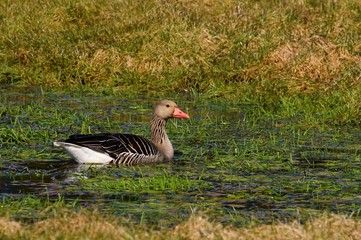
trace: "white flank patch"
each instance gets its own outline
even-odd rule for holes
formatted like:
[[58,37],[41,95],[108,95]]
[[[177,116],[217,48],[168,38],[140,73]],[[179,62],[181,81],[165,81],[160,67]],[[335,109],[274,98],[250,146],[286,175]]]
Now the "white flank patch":
[[90,149],[86,147],[79,146],[74,144],[63,142],[53,142],[54,146],[59,146],[64,148],[68,153],[70,155],[79,163],[86,164],[92,164],[96,163],[103,164],[111,162],[114,159],[108,155],[107,154],[98,152]]

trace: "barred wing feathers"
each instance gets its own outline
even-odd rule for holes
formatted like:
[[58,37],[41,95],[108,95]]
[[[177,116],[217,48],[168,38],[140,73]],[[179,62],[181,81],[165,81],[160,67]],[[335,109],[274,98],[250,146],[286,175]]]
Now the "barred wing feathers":
[[157,155],[158,151],[156,147],[153,143],[146,139],[142,137],[136,135],[128,134],[121,134],[104,133],[100,134],[72,135],[66,141],[66,142],[75,144],[81,146],[86,147],[98,152],[107,154],[118,161],[118,158],[122,156],[139,155],[143,158],[147,156]]

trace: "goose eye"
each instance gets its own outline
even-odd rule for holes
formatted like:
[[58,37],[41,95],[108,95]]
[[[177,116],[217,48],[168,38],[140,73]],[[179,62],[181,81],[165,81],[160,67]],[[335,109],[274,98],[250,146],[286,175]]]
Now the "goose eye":
[[171,106],[168,104],[165,106],[168,108]]

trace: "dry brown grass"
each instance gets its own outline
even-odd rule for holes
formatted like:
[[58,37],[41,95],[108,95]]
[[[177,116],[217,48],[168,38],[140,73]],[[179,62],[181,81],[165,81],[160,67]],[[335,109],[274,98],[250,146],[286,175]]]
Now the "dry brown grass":
[[[323,89],[325,91],[338,85],[342,85],[342,81],[345,80],[339,77],[342,73],[347,71],[347,66],[351,66],[360,65],[361,61],[361,56],[356,56],[352,55],[348,52],[323,38],[318,36],[313,37],[295,42],[289,42],[278,47],[266,57],[258,65],[247,70],[251,72],[255,70],[255,74],[262,72],[267,79],[272,79],[275,81],[283,81],[288,87],[291,92],[310,91]],[[361,79],[361,75],[349,80],[348,87],[360,83]]]
[[0,237],[8,236],[12,236],[11,237],[24,230],[20,223],[13,221],[8,220],[3,218],[0,218]]
[[137,226],[133,224],[125,223],[116,218],[97,214],[85,213],[78,214],[72,213],[68,213],[57,217],[38,222],[32,225],[22,225],[16,222],[4,219],[0,219],[0,238],[11,239],[17,239],[21,238],[32,239],[236,239],[276,239],[283,240],[290,239],[294,240],[301,239],[361,239],[361,220],[354,220],[342,215],[326,214],[317,219],[310,221],[303,225],[297,222],[293,222],[288,224],[278,223],[256,226],[248,228],[238,228],[230,226],[225,227],[218,223],[212,222],[201,216],[193,216],[187,221],[178,225],[173,228],[163,228],[159,230],[144,226]]
[[68,0],[58,0],[45,3],[41,1],[25,1],[21,4],[15,1],[6,0],[0,13],[3,23],[0,28],[1,63],[0,82],[19,82],[27,84],[39,84],[63,86],[85,85],[104,87],[111,86],[125,89],[174,91],[192,89],[203,92],[223,92],[226,96],[232,86],[234,92],[246,83],[254,86],[261,91],[266,82],[286,89],[290,93],[336,90],[360,83],[360,50],[361,5],[358,0],[336,1],[332,0],[320,1],[299,0],[291,1],[280,0],[240,1],[223,0],[181,1],[154,0],[150,1],[125,1],[83,0],[75,2]]

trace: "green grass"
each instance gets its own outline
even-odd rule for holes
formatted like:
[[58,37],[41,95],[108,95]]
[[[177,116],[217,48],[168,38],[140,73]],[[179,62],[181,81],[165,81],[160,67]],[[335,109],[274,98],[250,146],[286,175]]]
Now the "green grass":
[[[54,140],[62,139],[73,133],[114,132],[127,132],[147,136],[152,103],[162,98],[176,99],[179,106],[192,116],[188,122],[169,121],[168,132],[177,150],[175,164],[118,169],[109,168],[81,170],[69,176],[77,183],[69,186],[65,178],[60,192],[77,193],[82,190],[89,194],[82,197],[101,200],[89,204],[81,198],[69,200],[66,194],[47,196],[22,195],[18,198],[10,196],[2,197],[1,216],[39,223],[22,227],[11,221],[0,222],[0,226],[14,226],[18,233],[7,230],[4,235],[7,239],[26,236],[43,223],[67,229],[69,220],[65,215],[57,218],[58,208],[99,210],[109,214],[104,218],[112,221],[114,214],[154,226],[178,226],[166,236],[188,239],[199,235],[192,235],[188,228],[198,228],[191,218],[185,225],[181,223],[196,210],[205,211],[212,221],[247,226],[295,220],[306,221],[327,211],[360,217],[358,194],[360,147],[359,131],[361,115],[361,77],[360,39],[361,5],[358,0],[335,1],[287,1],[283,0],[235,1],[112,1],[99,0],[13,1],[5,0],[0,3],[0,156],[0,182],[11,178],[18,183],[30,181],[34,178],[44,183],[59,173],[30,167],[33,162],[54,161],[65,161],[70,158],[62,151],[54,149],[51,145]],[[214,229],[216,236],[231,238],[225,233],[230,230],[208,222],[199,221]],[[304,236],[317,225],[295,226]],[[333,229],[329,222],[348,222],[338,217],[332,217],[321,223]],[[259,228],[268,231],[294,226],[264,225]],[[98,229],[108,228],[86,215],[90,225]],[[123,236],[141,235],[136,225]],[[321,234],[315,233],[310,238],[329,238],[324,227]],[[296,199],[301,203],[295,208],[288,199]],[[44,226],[34,236],[49,233]],[[59,238],[72,239],[60,229]],[[163,238],[156,232],[144,231],[156,238]],[[105,236],[102,232],[95,230],[94,237]],[[47,219],[49,211],[53,213],[54,219]],[[86,235],[74,230],[81,239]],[[176,229],[187,229],[179,233]],[[81,215],[77,221],[84,221]]]
[[[54,92],[45,90],[8,87],[1,95],[3,100],[0,129],[2,150],[0,157],[2,161],[0,177],[1,182],[24,185],[24,193],[15,198],[11,193],[3,199],[0,215],[28,222],[36,222],[47,219],[48,210],[56,212],[58,205],[72,211],[96,209],[102,213],[127,218],[133,223],[156,226],[172,227],[187,219],[196,211],[204,212],[211,220],[236,226],[247,226],[296,220],[304,222],[327,212],[350,215],[352,211],[355,219],[360,217],[357,195],[360,176],[357,166],[360,159],[360,144],[356,125],[344,122],[332,122],[328,119],[315,116],[309,110],[305,116],[295,114],[299,110],[290,107],[290,98],[281,103],[288,106],[284,112],[261,108],[256,104],[243,104],[222,99],[213,99],[200,95],[178,95],[177,104],[190,115],[191,119],[187,121],[170,120],[167,129],[176,150],[175,163],[136,167],[112,168],[101,168],[91,167],[77,170],[75,166],[65,167],[61,164],[71,159],[63,150],[52,147],[52,141],[64,138],[73,133],[104,132],[127,132],[147,136],[149,132],[148,125],[152,102],[157,101],[156,97],[146,96],[141,100],[131,94],[120,97],[117,93],[77,92]],[[32,184],[49,187],[49,194],[26,193],[27,189],[32,189]],[[314,108],[310,100],[304,107]],[[299,99],[294,99],[294,104],[300,104]],[[290,199],[297,200],[295,205]]]
[[[158,173],[152,176],[130,177],[123,177],[119,179],[115,179],[112,177],[106,177],[102,176],[92,179],[85,179],[81,181],[81,184],[84,189],[88,191],[101,191],[105,193],[114,193],[127,191],[134,192],[139,194],[148,193],[160,192],[177,193],[195,191],[201,190],[210,186],[206,182],[199,179],[191,179],[185,175],[185,177],[176,175],[169,174],[166,170],[162,173]],[[134,172],[139,172],[138,171],[134,169]]]
[[52,216],[61,209],[65,209],[66,208],[74,210],[72,211],[79,209],[79,206],[77,205],[77,201],[69,202],[65,202],[63,196],[59,194],[56,196],[55,200],[47,196],[47,198],[40,198],[37,196],[33,196],[29,195],[25,197],[20,198],[14,197],[9,197],[3,196],[0,203],[0,216],[5,217],[10,217],[24,223],[32,223],[37,222]]

